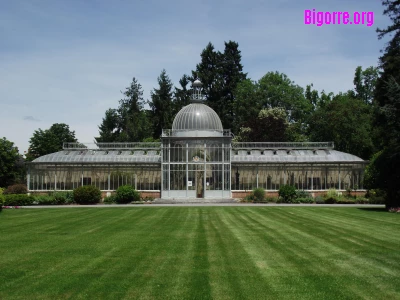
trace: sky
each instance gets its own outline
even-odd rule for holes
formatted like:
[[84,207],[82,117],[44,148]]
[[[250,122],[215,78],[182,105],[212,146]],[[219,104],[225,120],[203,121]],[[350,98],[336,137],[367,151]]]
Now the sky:
[[[293,81],[304,88],[311,82],[316,90],[336,93],[353,89],[354,72],[357,66],[365,68],[378,65],[379,56],[387,41],[377,39],[376,27],[383,28],[390,24],[388,17],[383,15],[383,7],[380,0],[277,0],[273,1],[259,0],[207,0],[203,1],[105,0],[14,0],[0,2],[0,138],[5,137],[17,146],[21,154],[29,148],[29,140],[36,129],[48,129],[53,123],[67,123],[80,142],[92,143],[98,134],[98,128],[107,109],[117,108],[123,92],[134,76],[143,87],[145,99],[150,99],[150,91],[157,86],[157,78],[164,68],[176,87],[183,74],[190,74],[200,61],[200,53],[210,41],[218,51],[224,51],[224,42],[231,40],[237,42],[241,51],[244,70],[252,80],[258,80],[269,71],[283,72]],[[348,12],[352,21],[355,13],[370,12],[374,19],[365,17],[364,24],[337,24],[305,24],[305,9],[322,13]]]

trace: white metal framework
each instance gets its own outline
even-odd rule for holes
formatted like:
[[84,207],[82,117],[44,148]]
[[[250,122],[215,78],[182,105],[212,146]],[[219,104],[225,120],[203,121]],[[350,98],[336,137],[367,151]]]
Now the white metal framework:
[[105,191],[113,191],[122,185],[129,184],[142,191],[155,191],[160,193],[162,198],[230,198],[233,191],[248,191],[258,187],[271,191],[277,191],[282,184],[290,184],[301,190],[352,189],[363,189],[364,170],[367,162],[353,155],[336,151],[332,142],[281,143],[263,142],[251,142],[243,143],[233,142],[230,130],[222,128],[222,124],[216,112],[203,103],[204,98],[201,92],[201,83],[197,79],[193,84],[192,103],[184,107],[177,115],[171,129],[163,129],[160,143],[65,143],[62,151],[42,156],[28,164],[27,184],[29,191],[70,190],[83,185],[94,185]]

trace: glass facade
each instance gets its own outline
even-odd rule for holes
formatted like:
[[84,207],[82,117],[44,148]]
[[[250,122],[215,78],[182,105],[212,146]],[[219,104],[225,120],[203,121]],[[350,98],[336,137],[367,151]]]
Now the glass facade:
[[211,198],[218,197],[227,198],[231,197],[230,192],[230,143],[225,138],[186,140],[171,138],[163,139],[162,154],[162,175],[163,179],[162,194],[162,198]]
[[231,176],[232,186],[232,190],[251,190],[258,187],[268,190],[279,190],[280,185],[289,184],[294,186],[300,190],[325,190],[331,188],[342,190],[349,189],[363,189],[364,164],[351,164],[347,163],[337,164],[311,164],[251,164],[253,165],[238,164],[232,165],[232,172]]
[[34,191],[63,190],[72,190],[83,185],[93,185],[104,191],[112,191],[123,185],[132,185],[138,190],[144,191],[145,190],[160,190],[161,184],[161,177],[159,164],[151,165],[90,165],[64,164],[60,165],[52,164],[30,164],[28,168],[27,184],[29,190]]

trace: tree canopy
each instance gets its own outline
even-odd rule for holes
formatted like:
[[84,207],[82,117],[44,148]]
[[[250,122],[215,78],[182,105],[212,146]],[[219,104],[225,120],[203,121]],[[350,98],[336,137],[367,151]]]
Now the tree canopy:
[[14,143],[10,141],[3,137],[0,141],[0,187],[6,187],[15,183],[19,183],[24,177],[25,172],[24,161],[22,157],[19,153],[17,147],[15,147]]
[[143,91],[142,87],[135,77],[133,77],[132,81],[122,94],[125,95],[123,99],[119,100],[119,105],[117,109],[110,108],[105,112],[105,116],[102,121],[99,127],[99,137],[95,137],[97,142],[136,142],[141,141],[151,136],[151,127],[148,116],[148,112],[144,109],[145,101],[143,97]]
[[287,139],[287,132],[289,125],[286,112],[283,108],[276,107],[272,108],[264,108],[260,110],[256,118],[252,118],[247,121],[244,126],[240,128],[240,131],[235,140],[239,142],[263,142],[267,141],[272,142],[285,142]]
[[[173,100],[173,84],[169,77],[164,68],[158,78],[158,88],[154,88],[151,94],[151,101],[148,102],[150,106],[151,110],[151,114],[153,123],[153,138],[157,139],[161,137],[162,129],[167,129],[172,127],[174,107]],[[183,98],[185,95],[183,92],[182,94]],[[183,101],[187,100],[184,97]],[[185,81],[186,78],[182,79]]]
[[220,117],[224,128],[229,129],[233,129],[235,116],[235,105],[236,97],[235,92],[236,88],[241,81],[246,79],[247,74],[243,73],[243,66],[241,62],[241,52],[238,43],[233,41],[225,42],[225,48],[223,53],[216,51],[213,45],[210,42],[201,53],[201,61],[192,72],[193,79],[199,78],[203,85],[204,93],[206,97],[208,105],[215,110]]
[[374,124],[378,133],[378,138],[376,143],[380,151],[375,155],[368,168],[369,174],[368,173],[370,187],[380,188],[386,191],[387,196],[386,207],[400,207],[400,120],[400,37],[400,0],[383,0],[384,14],[390,18],[391,24],[383,29],[377,28],[379,40],[388,35],[392,38],[387,44],[380,59],[379,66],[381,70],[380,75],[376,83],[375,93]]
[[28,151],[26,155],[26,160],[31,161],[38,157],[59,151],[63,149],[63,144],[67,142],[78,142],[75,136],[75,131],[70,131],[69,125],[62,123],[54,123],[50,128],[45,130],[39,129],[34,131],[33,136],[30,138]]
[[366,103],[359,99],[352,97],[351,92],[334,96],[332,100],[326,102],[323,106],[319,106],[311,116],[309,124],[309,137],[311,141],[319,142],[328,141],[333,141],[337,150],[353,154],[364,159],[369,159],[374,151],[374,147],[371,134],[372,130],[371,109]]

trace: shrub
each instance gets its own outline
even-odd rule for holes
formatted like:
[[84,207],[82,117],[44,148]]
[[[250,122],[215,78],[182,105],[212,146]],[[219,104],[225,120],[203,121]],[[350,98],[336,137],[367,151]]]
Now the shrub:
[[348,198],[341,198],[337,199],[336,203],[339,204],[352,204],[356,203],[354,199]]
[[265,202],[275,203],[278,202],[278,198],[276,197],[266,197],[265,200]]
[[266,200],[264,201],[272,203],[277,203],[278,202],[278,198],[276,197],[266,197]]
[[328,204],[332,204],[336,203],[339,199],[339,195],[336,189],[329,189],[324,196],[324,202]]
[[367,198],[370,204],[385,204],[386,200],[386,197],[382,196],[373,196],[375,197]]
[[101,198],[101,193],[100,189],[94,186],[89,185],[87,186],[83,186],[76,188],[73,192],[74,202],[78,203],[79,204],[95,204],[100,202]]
[[370,200],[364,197],[356,197],[355,202],[355,203],[360,204],[367,204],[371,203],[368,201]]
[[3,194],[27,194],[27,189],[26,185],[22,184],[13,184],[15,185],[8,186],[6,190],[3,191]]
[[323,204],[324,202],[324,200],[322,196],[319,196],[315,197],[315,203],[318,204]]
[[0,193],[0,211],[2,211],[3,205],[5,201],[5,196],[4,195]]
[[380,189],[371,189],[369,190],[368,190],[365,196],[365,197],[369,199],[369,203],[374,204],[385,204],[386,196],[386,192]]
[[309,192],[302,190],[297,190],[296,193],[296,198],[311,198],[311,194]]
[[282,185],[279,190],[278,195],[279,193],[280,202],[285,203],[292,203],[293,201],[296,197],[296,190],[294,186],[288,185]]
[[298,203],[314,203],[314,199],[310,197],[301,197],[303,198],[298,198],[295,200],[297,204]]
[[50,194],[54,199],[55,200],[55,204],[70,204],[74,202],[73,194],[74,193],[66,191],[68,192],[58,191],[60,192],[54,192]]
[[33,196],[31,196],[24,194],[7,194],[5,195],[4,196],[4,200],[5,200],[3,205],[6,206],[23,206],[32,205],[34,201],[35,200]]
[[254,195],[252,192],[251,194],[250,194],[246,196],[241,200],[244,202],[253,202],[255,200]]
[[55,201],[54,197],[49,195],[36,195],[38,196],[34,196],[34,200],[33,204],[42,205],[51,205],[58,204]]
[[261,201],[261,202],[265,200],[265,190],[262,188],[257,188],[255,189],[254,189],[252,193],[256,201]]
[[105,197],[103,201],[106,204],[113,204],[117,202],[116,200],[116,196],[114,195],[110,195],[112,196]]
[[124,204],[129,203],[135,201],[140,201],[140,194],[133,187],[129,185],[124,185],[126,186],[121,186],[117,189],[116,194],[116,202],[120,204]]

